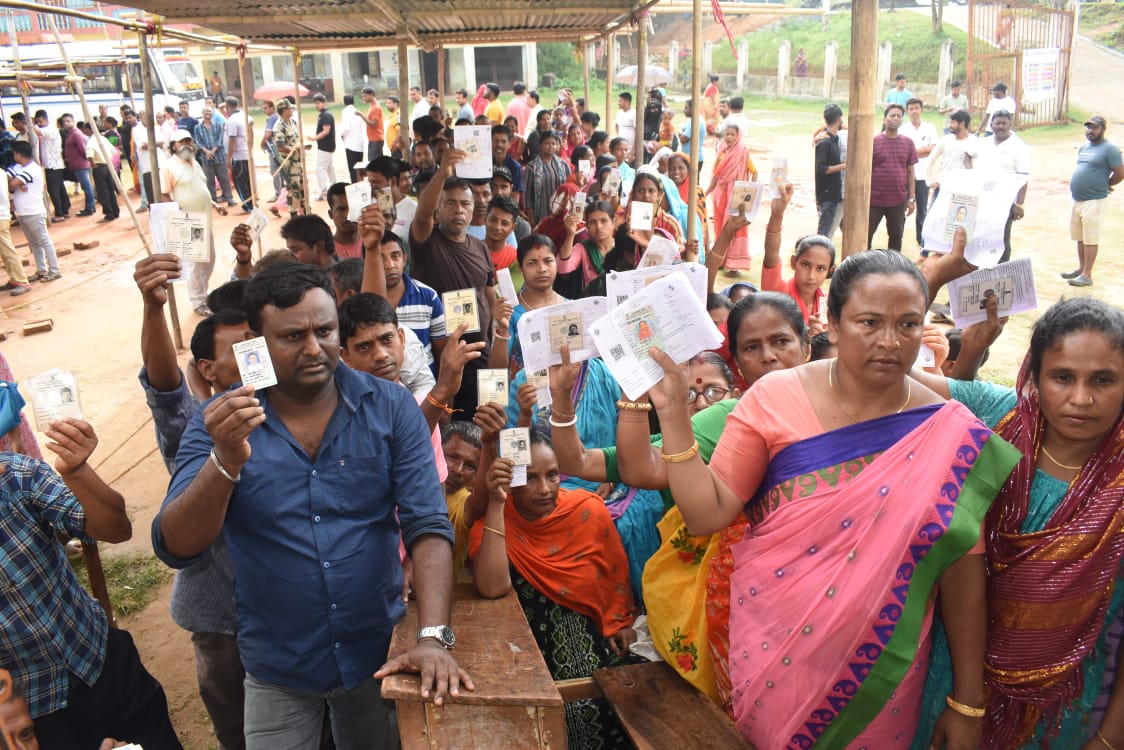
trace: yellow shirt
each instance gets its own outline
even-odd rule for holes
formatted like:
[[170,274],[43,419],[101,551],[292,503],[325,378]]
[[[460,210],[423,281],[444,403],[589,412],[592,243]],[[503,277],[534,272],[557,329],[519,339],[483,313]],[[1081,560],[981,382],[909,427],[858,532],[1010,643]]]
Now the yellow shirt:
[[400,133],[400,123],[398,111],[384,118],[385,146],[388,152],[392,152],[396,148]]
[[487,106],[484,115],[495,125],[502,124],[504,117],[504,109],[498,98],[490,102]]
[[455,540],[454,547],[454,580],[459,580],[465,565],[468,551],[470,527],[466,524],[465,509],[466,501],[471,494],[471,488],[464,487],[451,495],[447,494],[446,498],[450,520],[453,526]]

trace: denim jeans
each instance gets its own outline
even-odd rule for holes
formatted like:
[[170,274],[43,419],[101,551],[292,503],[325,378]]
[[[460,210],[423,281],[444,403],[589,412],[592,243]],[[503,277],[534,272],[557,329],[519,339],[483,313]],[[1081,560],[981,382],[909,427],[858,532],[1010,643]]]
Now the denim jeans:
[[338,750],[365,750],[399,747],[397,727],[391,712],[381,698],[379,683],[370,677],[352,690],[339,688],[328,693],[308,693],[258,681],[248,674],[245,680],[245,730],[247,750],[318,750],[325,707],[329,708],[333,740]]
[[95,212],[96,207],[95,192],[91,178],[91,169],[73,169],[76,180],[80,185],[85,197],[85,204],[84,211],[91,214]]
[[823,201],[817,203],[818,215],[819,215],[817,233],[831,239],[838,228],[842,217],[842,201]]
[[194,647],[196,672],[200,695],[211,721],[221,750],[245,750],[245,741],[243,733],[244,702],[244,673],[236,640],[236,636],[216,633],[192,633],[192,642]]

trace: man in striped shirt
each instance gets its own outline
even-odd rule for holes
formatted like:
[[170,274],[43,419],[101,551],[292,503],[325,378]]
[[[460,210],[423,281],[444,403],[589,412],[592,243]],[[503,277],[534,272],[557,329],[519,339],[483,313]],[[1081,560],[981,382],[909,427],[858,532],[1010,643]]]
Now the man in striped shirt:
[[[405,244],[391,232],[385,232],[380,247],[381,258],[386,280],[386,299],[395,306],[400,326],[411,329],[425,348],[429,364],[436,375],[436,361],[447,342],[447,334],[444,310],[440,297],[434,289],[411,278],[405,271],[406,259]],[[372,254],[368,254],[367,264],[373,262]]]

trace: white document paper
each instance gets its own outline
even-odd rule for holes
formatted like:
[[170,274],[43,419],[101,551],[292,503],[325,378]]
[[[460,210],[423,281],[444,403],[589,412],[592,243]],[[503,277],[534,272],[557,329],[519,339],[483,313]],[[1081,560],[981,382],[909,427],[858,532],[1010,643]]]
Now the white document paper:
[[269,223],[267,215],[259,208],[255,207],[252,212],[246,223],[250,230],[251,238],[252,241],[257,241]]
[[[924,249],[945,254],[951,251],[953,232],[959,211],[952,201],[957,197],[965,207],[964,220],[968,221],[970,198],[978,199],[974,215],[974,226],[970,231],[966,222],[965,227],[968,234],[965,256],[970,263],[982,269],[995,267],[1004,251],[1003,233],[1010,210],[1027,176],[985,168],[970,170],[952,170],[943,177],[937,198],[929,209],[922,230]],[[950,229],[950,211],[952,217]]]
[[636,269],[631,271],[611,272],[606,276],[606,293],[610,309],[617,307],[652,283],[673,273],[679,272],[685,275],[695,295],[705,306],[707,291],[707,268],[699,263],[686,262],[673,265],[667,265]]
[[167,242],[168,216],[180,210],[177,201],[170,202],[152,203],[149,207],[149,220],[154,254],[168,253]]
[[987,320],[986,303],[989,297],[997,297],[998,316],[1002,317],[1034,309],[1038,307],[1031,257],[1025,257],[989,268],[983,268],[949,283],[947,287],[950,299],[951,314],[956,325],[962,327]]
[[[915,360],[914,367],[921,368],[934,367],[936,363],[934,350],[926,344],[922,343],[919,348],[917,359]],[[926,312],[924,323],[927,327],[931,322],[931,313]]]
[[788,171],[787,158],[783,157],[773,157],[772,162],[770,184],[770,199],[774,199],[781,198],[784,185],[787,183],[788,178],[787,169]]
[[728,213],[735,216],[744,211],[746,219],[751,222],[756,218],[763,196],[768,187],[761,183],[737,181],[732,187]]
[[497,278],[497,282],[499,294],[504,300],[509,301],[514,307],[518,302],[518,295],[514,285],[510,270],[506,268],[496,270]]
[[552,404],[552,399],[549,388],[549,370],[540,370],[538,371],[527,371],[526,382],[536,389],[536,405],[541,408],[549,408]]
[[73,373],[54,368],[30,378],[27,382],[30,401],[33,409],[37,430],[44,432],[48,427],[50,422],[67,418],[84,419],[76,377]]
[[267,388],[277,384],[277,380],[264,336],[252,339],[235,343],[233,348],[242,384],[252,386],[257,390]]
[[663,368],[647,354],[651,347],[661,348],[674,362],[683,363],[703,351],[715,349],[722,344],[722,337],[706,311],[705,304],[698,299],[686,277],[677,271],[649,285],[594,323],[590,332],[607,366],[629,399],[636,400],[664,378]]
[[598,356],[598,351],[589,334],[589,327],[609,309],[606,297],[589,297],[528,311],[519,319],[518,332],[525,368],[529,372],[545,370],[551,365],[561,364],[560,345],[565,344],[571,347],[569,354],[572,363]]
[[454,127],[454,147],[459,150],[466,151],[467,157],[455,166],[456,176],[465,179],[490,179],[492,175],[493,157],[492,153],[491,126],[483,126],[468,125]]
[[653,227],[654,209],[653,204],[640,201],[634,201],[629,206],[629,229],[639,231],[651,231]]
[[345,186],[345,191],[348,202],[348,221],[355,222],[359,221],[362,212],[372,201],[372,189],[370,184],[366,179],[352,184]]
[[184,211],[174,211],[167,214],[167,227],[166,232],[167,252],[177,255],[182,261],[208,263],[212,259],[210,238],[211,230],[209,212]]
[[657,266],[665,266],[673,264],[679,257],[678,246],[674,241],[661,235],[653,235],[637,267],[642,268]]

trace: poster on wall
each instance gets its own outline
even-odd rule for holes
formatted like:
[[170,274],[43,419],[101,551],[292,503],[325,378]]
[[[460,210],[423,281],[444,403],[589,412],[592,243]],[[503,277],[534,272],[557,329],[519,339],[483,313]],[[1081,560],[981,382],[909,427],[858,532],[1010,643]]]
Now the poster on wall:
[[1059,52],[1059,48],[1038,48],[1023,50],[1022,88],[1024,99],[1031,101],[1040,101],[1057,96]]

